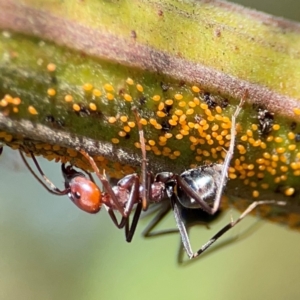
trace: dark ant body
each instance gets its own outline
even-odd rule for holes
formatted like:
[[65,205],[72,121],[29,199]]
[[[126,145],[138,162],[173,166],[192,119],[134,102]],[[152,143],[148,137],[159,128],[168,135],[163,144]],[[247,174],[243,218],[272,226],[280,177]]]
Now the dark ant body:
[[162,128],[161,131],[164,132],[169,132],[171,128],[171,125],[166,121],[162,121],[161,124]]
[[161,82],[160,85],[163,92],[167,92],[170,88],[170,87],[167,83]]
[[293,121],[292,123],[291,121],[290,128],[293,132],[296,128],[297,126],[297,123]]
[[266,137],[272,131],[272,127],[274,122],[274,113],[269,112],[268,110],[260,107],[259,106],[258,110],[259,131],[261,135]]
[[213,96],[209,93],[204,93],[203,96],[203,98],[205,102],[208,106],[211,109],[216,107],[217,105],[217,103]]
[[[179,175],[171,172],[161,172],[155,175],[147,171],[147,164],[144,134],[137,109],[133,109],[137,120],[142,153],[141,176],[135,173],[126,176],[118,181],[117,185],[111,187],[105,175],[100,174],[98,167],[92,157],[83,150],[79,151],[89,162],[106,191],[102,193],[94,182],[92,177],[89,173],[85,174],[77,171],[71,166],[66,167],[62,163],[62,171],[65,181],[65,190],[58,190],[42,172],[33,154],[31,155],[39,172],[50,187],[46,186],[30,168],[21,151],[21,155],[25,163],[31,172],[46,189],[55,195],[67,195],[81,209],[90,213],[97,213],[103,203],[115,225],[119,228],[125,228],[126,241],[131,242],[142,211],[146,211],[150,203],[165,203],[166,196],[170,200],[148,226],[145,236],[150,235],[152,230],[168,212],[172,208],[184,248],[190,258],[195,258],[201,254],[226,232],[237,224],[257,206],[274,204],[284,206],[287,202],[270,200],[253,202],[236,221],[232,221],[224,227],[197,251],[193,252],[189,239],[187,225],[191,223],[193,218],[204,222],[213,220],[220,213],[220,202],[224,187],[226,185],[228,168],[234,151],[236,129],[235,124],[236,118],[240,112],[243,101],[242,100],[232,117],[231,138],[230,145],[223,164],[212,164],[187,170]],[[119,223],[115,214],[115,210],[119,211],[122,217]],[[136,204],[132,222],[131,223],[129,217]],[[190,216],[193,209],[197,213]]]
[[54,119],[56,118],[52,115],[47,115],[45,118],[45,122],[50,125],[54,128],[61,128],[65,126],[64,121],[59,119]]

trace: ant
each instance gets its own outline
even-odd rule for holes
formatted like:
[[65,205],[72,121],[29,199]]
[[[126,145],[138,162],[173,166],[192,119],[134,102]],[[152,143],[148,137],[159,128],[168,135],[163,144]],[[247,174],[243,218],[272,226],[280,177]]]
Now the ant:
[[[137,109],[133,108],[137,121],[142,154],[141,177],[134,173],[126,176],[117,182],[112,188],[105,174],[101,174],[93,158],[83,150],[78,150],[88,161],[104,187],[105,192],[101,192],[90,173],[86,172],[87,176],[81,172],[76,171],[73,167],[62,164],[61,168],[65,183],[65,190],[60,190],[45,176],[32,153],[30,154],[40,174],[49,187],[39,178],[31,168],[20,149],[21,156],[29,170],[38,181],[50,192],[57,195],[68,195],[75,205],[84,211],[90,213],[97,213],[103,204],[115,225],[120,229],[125,227],[126,242],[131,242],[142,211],[146,211],[150,203],[162,203],[168,197],[170,201],[152,221],[143,235],[150,236],[152,230],[168,212],[172,208],[183,246],[190,258],[195,258],[201,254],[226,232],[237,224],[247,215],[259,205],[276,205],[283,206],[287,203],[283,201],[267,200],[255,201],[243,212],[237,220],[231,222],[224,227],[197,251],[193,252],[189,238],[186,224],[191,223],[191,213],[194,209],[198,214],[198,218],[208,222],[214,219],[219,213],[222,193],[227,181],[227,173],[234,151],[236,128],[236,119],[242,107],[243,98],[232,117],[231,138],[230,145],[223,164],[210,164],[187,170],[179,175],[171,172],[161,172],[154,175],[147,171],[147,164],[144,134]],[[114,211],[120,211],[122,217],[119,223]],[[136,206],[131,224],[129,218],[135,204]]]

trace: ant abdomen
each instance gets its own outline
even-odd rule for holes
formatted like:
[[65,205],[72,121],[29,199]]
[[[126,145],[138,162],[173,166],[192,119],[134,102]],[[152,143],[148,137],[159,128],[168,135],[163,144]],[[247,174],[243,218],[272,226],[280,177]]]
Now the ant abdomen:
[[[199,168],[190,169],[180,174],[181,179],[182,179],[187,183],[189,187],[193,189],[201,198],[204,201],[209,205],[213,205],[216,195],[216,193],[219,187],[221,180],[222,169],[222,165],[218,164],[212,164],[214,165],[205,166],[197,167]],[[189,208],[202,208],[201,204],[195,199],[189,196],[187,192],[183,188],[179,186],[177,192],[178,200],[184,207]]]

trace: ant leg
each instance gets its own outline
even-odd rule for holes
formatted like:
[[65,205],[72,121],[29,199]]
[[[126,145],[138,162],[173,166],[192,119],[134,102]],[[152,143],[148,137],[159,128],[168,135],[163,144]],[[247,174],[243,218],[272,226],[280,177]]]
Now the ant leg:
[[221,178],[214,202],[212,213],[213,215],[219,209],[221,198],[223,191],[225,183],[226,184],[228,173],[228,168],[234,153],[235,140],[236,132],[236,119],[240,112],[243,104],[245,100],[247,93],[246,93],[241,100],[233,116],[232,115],[231,127],[231,131],[230,135],[231,135],[230,145],[225,158],[223,165],[221,176]]
[[[61,191],[49,180],[43,172],[36,159],[33,153],[31,151],[30,154],[31,156],[35,165],[37,168],[40,174],[43,178],[45,182],[42,181],[33,170],[28,163],[28,161],[26,160],[24,155],[22,151],[20,149],[19,152],[24,163],[30,172],[41,185],[49,192],[56,195],[65,195],[69,192],[68,191],[67,189]],[[44,183],[46,182],[50,187],[49,187]]]
[[176,195],[172,194],[171,199],[171,204],[173,211],[175,219],[181,238],[182,243],[185,250],[189,258],[193,258],[194,253],[193,252],[191,245],[186,227],[182,219],[179,208],[178,207],[175,196]]
[[242,220],[257,207],[261,205],[271,205],[286,206],[287,202],[283,201],[267,200],[262,200],[260,201],[256,201],[250,204],[248,207],[240,216],[236,221],[232,221],[221,229],[217,234],[216,234],[206,243],[195,253],[194,253],[192,258],[194,258],[198,256],[204,252],[206,250],[218,239],[225,233],[236,225]]
[[[128,190],[130,187],[130,193],[127,201],[126,200],[126,205],[124,209],[124,213],[128,216],[124,218],[123,216],[119,224],[113,209],[106,204],[105,206],[112,220],[116,226],[120,229],[125,227],[125,231],[126,241],[129,242],[131,241],[135,231],[141,212],[142,208],[142,204],[139,200],[139,179],[136,174],[132,174],[122,179],[118,183],[118,188]],[[133,219],[130,225],[130,214],[133,208],[133,207],[137,202],[137,206],[135,210]],[[120,201],[122,200],[120,197]]]
[[142,156],[141,176],[142,192],[141,190],[142,206],[144,211],[148,210],[149,203],[151,196],[151,177],[147,172],[147,166],[146,151],[144,133],[142,126],[140,122],[140,117],[136,107],[133,107],[132,110],[134,112],[137,122],[138,129],[139,133],[139,137],[141,146]]
[[181,219],[179,210],[176,201],[173,200],[172,203],[175,217],[177,225],[179,229],[182,240],[183,245],[190,259],[191,258],[195,258],[202,254],[205,251],[225,233],[236,225],[242,220],[257,207],[263,205],[269,205],[286,206],[287,202],[283,201],[267,200],[256,201],[250,204],[247,209],[243,212],[237,220],[231,222],[225,226],[197,251],[198,252],[193,253],[187,232],[185,225]]
[[[115,207],[111,202],[111,195],[107,193],[105,197],[103,197],[103,202],[108,213],[116,227],[120,229],[125,227],[125,231],[126,239],[129,243],[131,241],[135,231],[140,215],[142,207],[141,202],[139,202],[139,178],[136,174],[132,174],[124,177],[123,179],[119,180],[117,186],[114,188],[118,189],[116,193],[112,190],[118,200],[118,203],[125,206],[122,210],[123,214],[121,221],[119,223],[114,211]],[[135,211],[132,223],[130,225],[130,214],[135,204],[138,204]],[[124,191],[130,191],[129,196],[123,196]]]
[[170,202],[168,201],[164,201],[161,205],[161,206],[157,213],[144,230],[142,234],[145,238],[157,236],[174,233],[178,233],[178,229],[170,229],[154,232],[151,231],[161,222],[171,209]]
[[[123,220],[125,223],[125,231],[126,241],[130,243],[132,239],[136,229],[138,222],[140,218],[141,212],[143,208],[143,203],[139,201],[140,192],[139,191],[140,184],[139,183],[139,179],[136,175],[134,184],[132,185],[131,192],[130,196],[125,209],[128,213],[128,217],[126,218],[122,218],[121,225]],[[130,223],[130,213],[132,210],[134,204],[136,204],[137,202],[137,207],[136,207],[131,225],[129,225]],[[151,174],[149,173],[145,175],[147,176],[146,181],[151,183]]]
[[125,232],[126,240],[127,242],[131,242],[132,239],[136,229],[138,222],[139,221],[142,209],[142,204],[143,203],[139,202],[136,208],[132,222],[130,226],[129,225],[129,215],[126,221],[125,228]]
[[129,226],[130,222],[130,217],[123,217],[119,224],[114,212],[111,208],[107,208],[108,213],[116,227],[120,229],[123,229],[121,228],[125,227],[125,234],[126,240],[127,242],[131,242],[132,239],[135,232],[138,221],[139,220],[142,208],[142,207],[141,203],[138,203],[137,207],[136,207],[132,223]]

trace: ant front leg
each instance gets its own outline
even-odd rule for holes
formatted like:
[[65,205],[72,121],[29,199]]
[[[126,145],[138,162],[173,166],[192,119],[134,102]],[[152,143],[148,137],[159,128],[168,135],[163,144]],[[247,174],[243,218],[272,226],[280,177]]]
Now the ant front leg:
[[175,193],[173,193],[170,200],[171,200],[171,203],[175,219],[181,238],[182,243],[185,250],[189,258],[193,258],[194,253],[193,252],[189,238],[188,232],[186,228],[185,224],[181,216],[180,210],[178,205]]
[[[124,209],[123,211],[124,215],[119,223],[118,223],[113,207],[109,203],[110,198],[108,200],[105,206],[112,220],[116,226],[120,229],[125,227],[125,231],[126,241],[129,242],[131,241],[135,231],[142,209],[142,205],[140,201],[139,190],[140,185],[139,182],[139,177],[135,174],[130,174],[118,181],[117,186],[114,186],[112,189],[117,198],[119,202],[123,204]],[[134,214],[132,223],[130,225],[130,213],[132,212],[134,204],[137,204]],[[107,194],[108,198],[112,195]]]
[[146,238],[154,237],[168,234],[177,233],[178,233],[178,229],[168,229],[157,231],[152,232],[156,227],[165,217],[169,212],[171,210],[171,206],[169,201],[165,200],[156,205],[159,205],[159,208],[155,211],[156,213],[154,217],[143,231],[142,235]]
[[[140,218],[141,212],[143,209],[143,202],[139,200],[141,199],[140,192],[140,183],[139,178],[137,174],[132,174],[126,176],[122,179],[118,181],[117,186],[113,187],[113,190],[119,200],[120,201],[125,204],[124,212],[128,217],[122,217],[121,223],[118,223],[114,212],[112,208],[108,207],[107,209],[110,216],[114,223],[118,228],[123,228],[125,225],[125,234],[127,242],[131,242],[137,226],[138,222]],[[151,176],[151,172],[146,175],[146,183],[150,182],[150,187],[152,181]],[[135,204],[137,204],[131,224],[130,221],[130,215],[132,211]],[[130,192],[128,197],[128,191]]]

